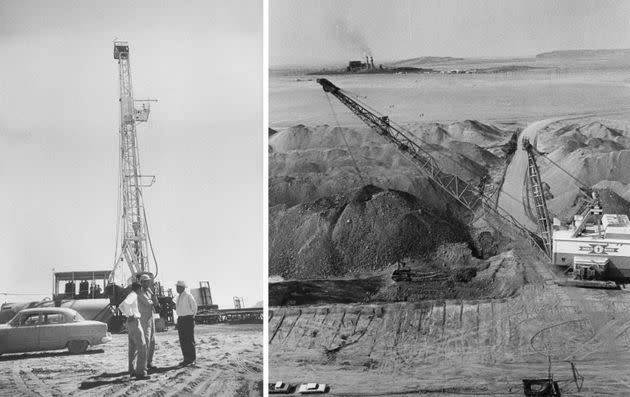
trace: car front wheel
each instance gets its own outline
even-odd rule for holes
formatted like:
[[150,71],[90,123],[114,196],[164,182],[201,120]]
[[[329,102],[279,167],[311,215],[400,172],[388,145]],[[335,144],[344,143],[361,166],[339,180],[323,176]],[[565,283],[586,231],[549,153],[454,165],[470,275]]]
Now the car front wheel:
[[89,345],[88,341],[77,340],[73,340],[68,343],[68,349],[71,354],[79,354],[84,353],[87,349]]

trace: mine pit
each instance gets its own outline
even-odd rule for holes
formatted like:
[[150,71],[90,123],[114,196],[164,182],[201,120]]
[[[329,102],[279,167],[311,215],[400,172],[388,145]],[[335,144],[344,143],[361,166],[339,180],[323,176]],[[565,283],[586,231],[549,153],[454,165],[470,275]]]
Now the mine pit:
[[[621,394],[630,383],[620,367],[629,358],[630,336],[627,326],[630,300],[624,288],[625,276],[616,280],[617,291],[558,286],[558,281],[573,275],[567,266],[552,265],[551,240],[540,234],[536,203],[546,200],[549,231],[568,230],[582,222],[575,214],[591,215],[587,209],[603,207],[607,213],[630,214],[625,165],[630,127],[622,111],[596,116],[585,107],[582,115],[561,113],[553,117],[527,106],[507,119],[498,107],[496,117],[413,121],[408,103],[388,106],[402,120],[378,115],[365,126],[351,121],[347,107],[337,104],[336,74],[329,73],[332,84],[321,78],[307,83],[325,87],[319,101],[309,94],[313,106],[299,111],[303,81],[295,82],[293,124],[280,106],[272,109],[280,121],[269,138],[269,324],[270,378],[305,382],[314,377],[331,386],[331,394],[370,395],[417,393],[496,395],[523,393],[523,379],[546,378],[550,369],[563,393],[578,393],[577,379],[583,376],[580,392]],[[363,101],[393,102],[396,92],[432,105],[413,76],[396,79],[357,76],[338,79],[360,93],[362,80],[367,94],[352,95],[349,107],[356,116]],[[438,86],[458,87],[464,97],[477,89],[463,77],[444,82],[427,77],[420,81],[433,93]],[[475,104],[453,101],[453,113],[471,114],[471,107],[486,115],[488,96]],[[540,177],[540,185],[530,185],[526,178],[534,160]],[[526,78],[539,85],[536,75],[515,76],[513,88],[522,91],[521,80]],[[316,110],[327,123],[309,122]],[[410,150],[428,161],[423,164],[409,157]],[[583,234],[594,236],[598,229],[586,225]],[[533,142],[533,150],[525,150],[523,137]],[[469,192],[485,197],[481,206]],[[454,175],[466,184],[454,188]],[[579,281],[589,286],[600,281],[586,279]],[[412,95],[404,83],[418,88]],[[500,81],[502,86],[513,84],[508,79]],[[432,177],[430,167],[440,170]],[[281,95],[271,90],[281,104]],[[288,83],[282,81],[285,96]],[[541,186],[540,194],[531,191]]]

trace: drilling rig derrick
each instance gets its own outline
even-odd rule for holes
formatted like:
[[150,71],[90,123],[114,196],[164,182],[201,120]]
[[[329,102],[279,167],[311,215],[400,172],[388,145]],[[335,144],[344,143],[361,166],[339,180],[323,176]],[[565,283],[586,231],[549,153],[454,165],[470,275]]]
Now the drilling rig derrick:
[[[137,123],[147,122],[150,111],[150,103],[157,101],[151,99],[135,100],[133,96],[130,65],[129,47],[126,42],[114,41],[114,59],[118,60],[119,70],[120,98],[120,124],[119,129],[120,147],[119,210],[117,246],[114,269],[110,278],[112,282],[122,261],[126,263],[130,272],[130,277],[136,277],[143,274],[157,275],[157,267],[154,256],[152,262],[149,255],[152,251],[141,188],[151,186],[155,180],[155,176],[145,176],[141,174],[136,129]],[[143,182],[149,178],[148,183]]]

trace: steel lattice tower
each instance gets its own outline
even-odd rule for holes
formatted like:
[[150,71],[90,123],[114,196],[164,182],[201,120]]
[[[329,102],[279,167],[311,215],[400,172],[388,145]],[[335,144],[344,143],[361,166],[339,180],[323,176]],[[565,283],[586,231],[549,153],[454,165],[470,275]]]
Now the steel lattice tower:
[[[150,100],[134,100],[133,95],[130,66],[129,49],[128,43],[114,41],[114,59],[118,60],[120,89],[120,122],[119,133],[120,143],[119,218],[116,257],[113,276],[117,268],[123,261],[127,263],[132,276],[142,273],[153,272],[153,267],[150,263],[149,257],[150,243],[143,202],[142,187],[151,186],[142,184],[143,177],[140,170],[136,124],[147,121],[150,109]],[[152,177],[151,185],[155,178]]]

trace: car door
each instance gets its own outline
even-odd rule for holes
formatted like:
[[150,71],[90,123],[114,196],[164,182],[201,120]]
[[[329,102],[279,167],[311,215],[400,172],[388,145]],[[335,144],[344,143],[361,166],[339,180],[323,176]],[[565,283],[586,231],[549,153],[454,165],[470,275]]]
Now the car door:
[[62,349],[66,347],[66,329],[67,327],[65,315],[62,313],[43,313],[41,318],[42,322],[39,326],[39,344],[41,350],[51,350]]
[[7,352],[24,352],[40,350],[39,343],[39,329],[41,313],[39,312],[29,312],[27,313],[22,313],[17,321],[11,323],[11,327],[8,331],[7,340],[8,349]]

